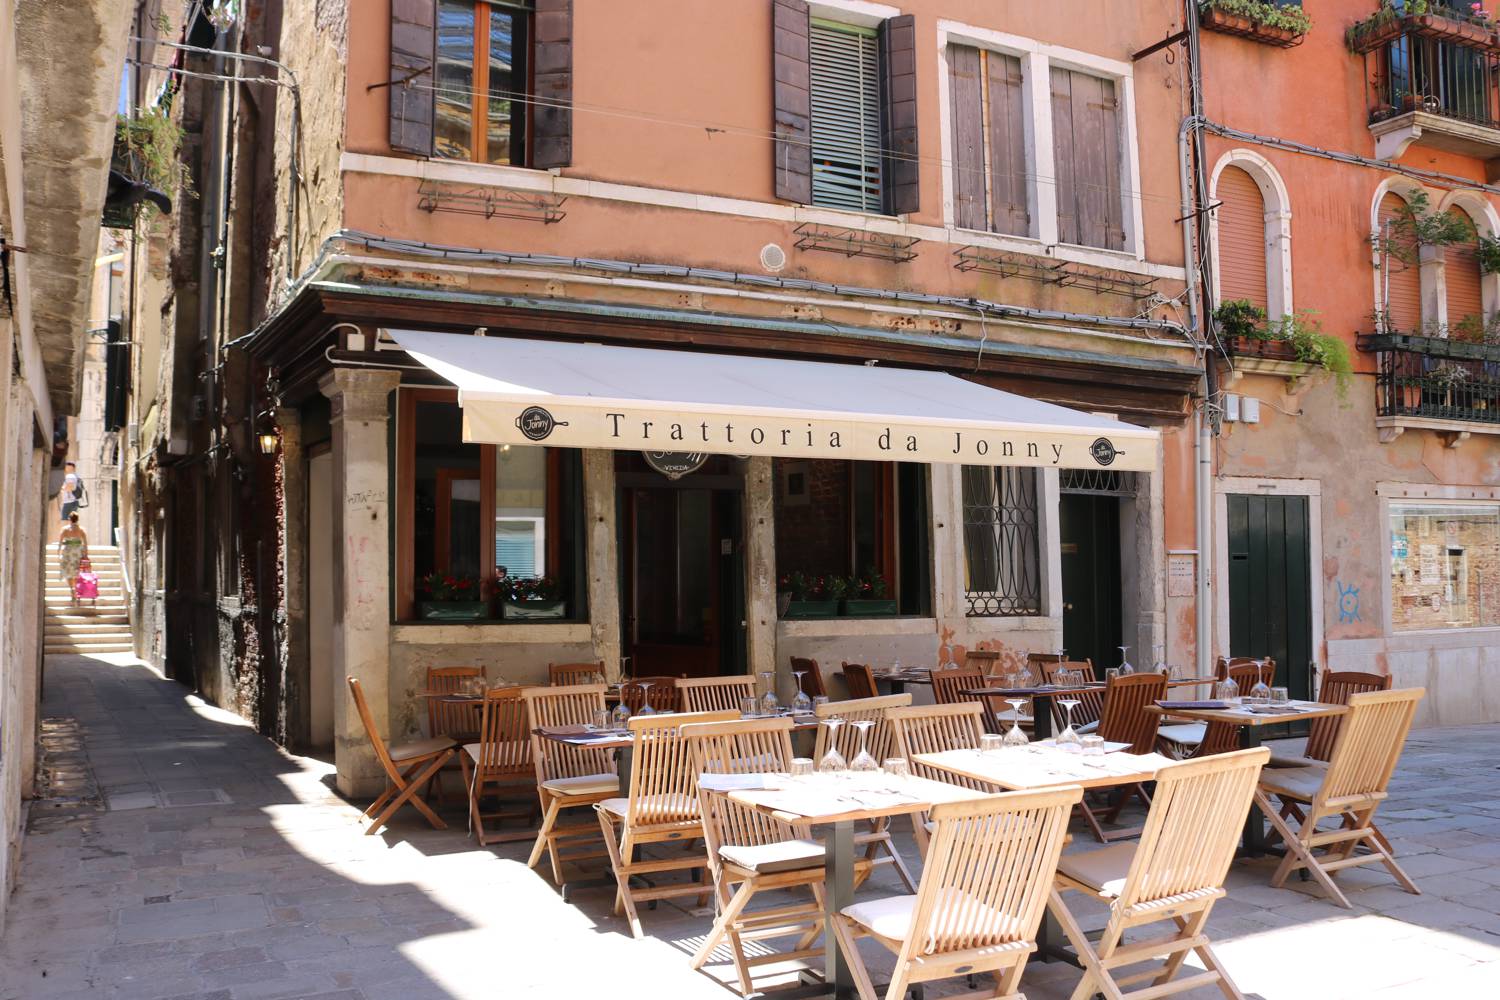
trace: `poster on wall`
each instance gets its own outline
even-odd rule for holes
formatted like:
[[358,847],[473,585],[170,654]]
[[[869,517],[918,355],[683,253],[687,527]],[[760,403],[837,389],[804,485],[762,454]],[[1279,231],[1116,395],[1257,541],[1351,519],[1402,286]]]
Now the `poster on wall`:
[[1422,544],[1419,548],[1420,568],[1419,572],[1421,584],[1435,586],[1442,583],[1442,577],[1438,546],[1434,544]]

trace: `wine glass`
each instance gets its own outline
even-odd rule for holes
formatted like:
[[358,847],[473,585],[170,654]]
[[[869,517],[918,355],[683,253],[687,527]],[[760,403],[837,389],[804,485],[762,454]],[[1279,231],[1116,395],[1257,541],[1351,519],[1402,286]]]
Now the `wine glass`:
[[827,751],[819,763],[818,768],[821,773],[834,773],[846,771],[848,765],[837,745],[837,732],[844,722],[841,718],[834,717],[822,720],[822,724],[828,727]]
[[617,729],[626,729],[631,715],[629,708],[623,696],[622,690],[620,700],[614,709],[612,715],[614,726]]
[[1072,711],[1080,702],[1075,698],[1068,699],[1059,699],[1058,703],[1064,708],[1066,721],[1064,730],[1055,738],[1056,745],[1059,749],[1069,752],[1082,752],[1081,738],[1072,725]]
[[1122,645],[1118,647],[1121,652],[1121,662],[1119,670],[1121,676],[1129,675],[1134,673],[1134,668],[1129,662],[1127,656],[1129,646]]
[[640,705],[635,714],[638,716],[644,716],[657,714],[656,711],[649,701],[649,691],[653,684],[652,682],[638,681],[637,683],[641,690],[641,700]]
[[1021,716],[1021,708],[1026,700],[1017,698],[1005,700],[1012,708],[1012,728],[1005,734],[1003,743],[1004,747],[1025,747],[1029,742],[1028,738],[1019,726],[1019,720]]
[[850,770],[856,772],[873,772],[879,770],[879,764],[875,757],[868,752],[867,741],[869,729],[875,725],[874,720],[856,720],[852,724],[860,733],[860,749],[849,766]]
[[760,675],[764,689],[764,693],[761,702],[761,714],[769,717],[777,714],[779,706],[774,687],[773,678],[773,672],[763,671]]
[[813,703],[803,687],[803,681],[806,671],[793,671],[796,682],[796,693],[791,703],[791,707],[794,714],[805,715],[813,713]]
[[1156,644],[1154,648],[1155,654],[1155,659],[1153,671],[1164,676],[1170,676],[1170,667],[1165,658],[1165,644]]
[[1271,687],[1265,681],[1263,676],[1264,660],[1257,660],[1255,664],[1256,668],[1256,681],[1250,692],[1250,698],[1253,703],[1260,705],[1266,705],[1270,703],[1272,694]]
[[1239,700],[1239,692],[1237,683],[1231,678],[1226,678],[1215,685],[1215,699],[1231,706],[1236,705]]

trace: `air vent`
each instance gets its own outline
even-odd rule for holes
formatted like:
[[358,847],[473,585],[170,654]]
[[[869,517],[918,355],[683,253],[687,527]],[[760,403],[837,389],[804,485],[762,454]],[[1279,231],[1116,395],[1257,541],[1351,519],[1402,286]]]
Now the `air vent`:
[[759,255],[759,259],[763,269],[770,272],[779,272],[784,268],[787,262],[787,255],[781,247],[773,243],[769,243],[762,248]]

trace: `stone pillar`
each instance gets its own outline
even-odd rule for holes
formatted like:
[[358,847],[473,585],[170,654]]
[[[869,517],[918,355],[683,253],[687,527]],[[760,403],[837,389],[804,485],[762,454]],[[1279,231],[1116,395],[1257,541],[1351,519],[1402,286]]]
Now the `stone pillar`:
[[608,450],[585,450],[583,454],[585,536],[587,541],[586,562],[588,570],[588,607],[594,656],[604,661],[607,678],[613,681],[620,677],[621,632],[615,453]]
[[[391,506],[388,496],[388,440],[389,398],[400,382],[399,372],[363,369],[335,369],[324,378],[319,388],[331,401],[333,504],[331,529],[334,536],[333,655],[335,678],[355,677],[360,683],[381,738],[389,739],[390,523]],[[343,794],[355,797],[371,797],[382,789],[385,780],[346,685],[336,684],[334,703],[334,738],[338,788]]]
[[309,665],[307,609],[307,496],[306,463],[301,440],[301,414],[295,408],[277,408],[274,419],[281,432],[281,468],[282,512],[279,543],[283,574],[283,593],[282,689],[285,694],[286,738],[293,748],[305,747],[308,742],[310,669]]
[[[1135,621],[1126,623],[1123,641],[1130,642],[1133,638],[1137,648],[1132,651],[1133,664],[1147,669],[1155,664],[1155,646],[1167,643],[1166,581],[1168,570],[1166,548],[1163,488],[1164,478],[1164,460],[1159,450],[1156,469],[1135,474],[1136,492],[1134,507],[1135,564],[1138,568]],[[1170,650],[1165,654],[1171,663]]]
[[[746,593],[747,668],[751,674],[778,670],[777,641],[777,589],[774,508],[775,486],[773,460],[768,457],[753,457],[746,460],[744,514]],[[737,623],[730,622],[727,627],[735,627]]]
[[929,466],[932,527],[934,614],[940,625],[958,628],[966,621],[967,609],[965,598],[964,573],[965,560],[963,526],[962,466],[955,464],[935,464]]

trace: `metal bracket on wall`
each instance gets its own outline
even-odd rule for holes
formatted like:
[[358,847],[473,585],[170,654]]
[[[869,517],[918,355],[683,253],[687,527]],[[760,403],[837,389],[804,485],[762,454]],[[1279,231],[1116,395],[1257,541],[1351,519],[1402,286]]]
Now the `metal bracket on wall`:
[[561,209],[568,196],[556,196],[489,187],[476,187],[466,188],[424,180],[419,187],[418,208],[428,212],[447,212],[481,216],[487,219],[500,218],[534,221],[549,224],[561,221],[567,214]]
[[1008,253],[967,245],[955,251],[955,268],[963,272],[976,271],[1007,277],[1017,277],[1063,287],[1082,287],[1099,294],[1113,294],[1137,300],[1149,299],[1154,293],[1155,278],[1136,276],[1070,261],[1046,260],[1023,254]]
[[920,242],[919,238],[883,234],[851,229],[827,227],[811,223],[803,223],[794,230],[797,240],[795,245],[798,250],[817,250],[836,253],[850,257],[861,256],[899,263],[910,261],[918,255],[912,248]]

